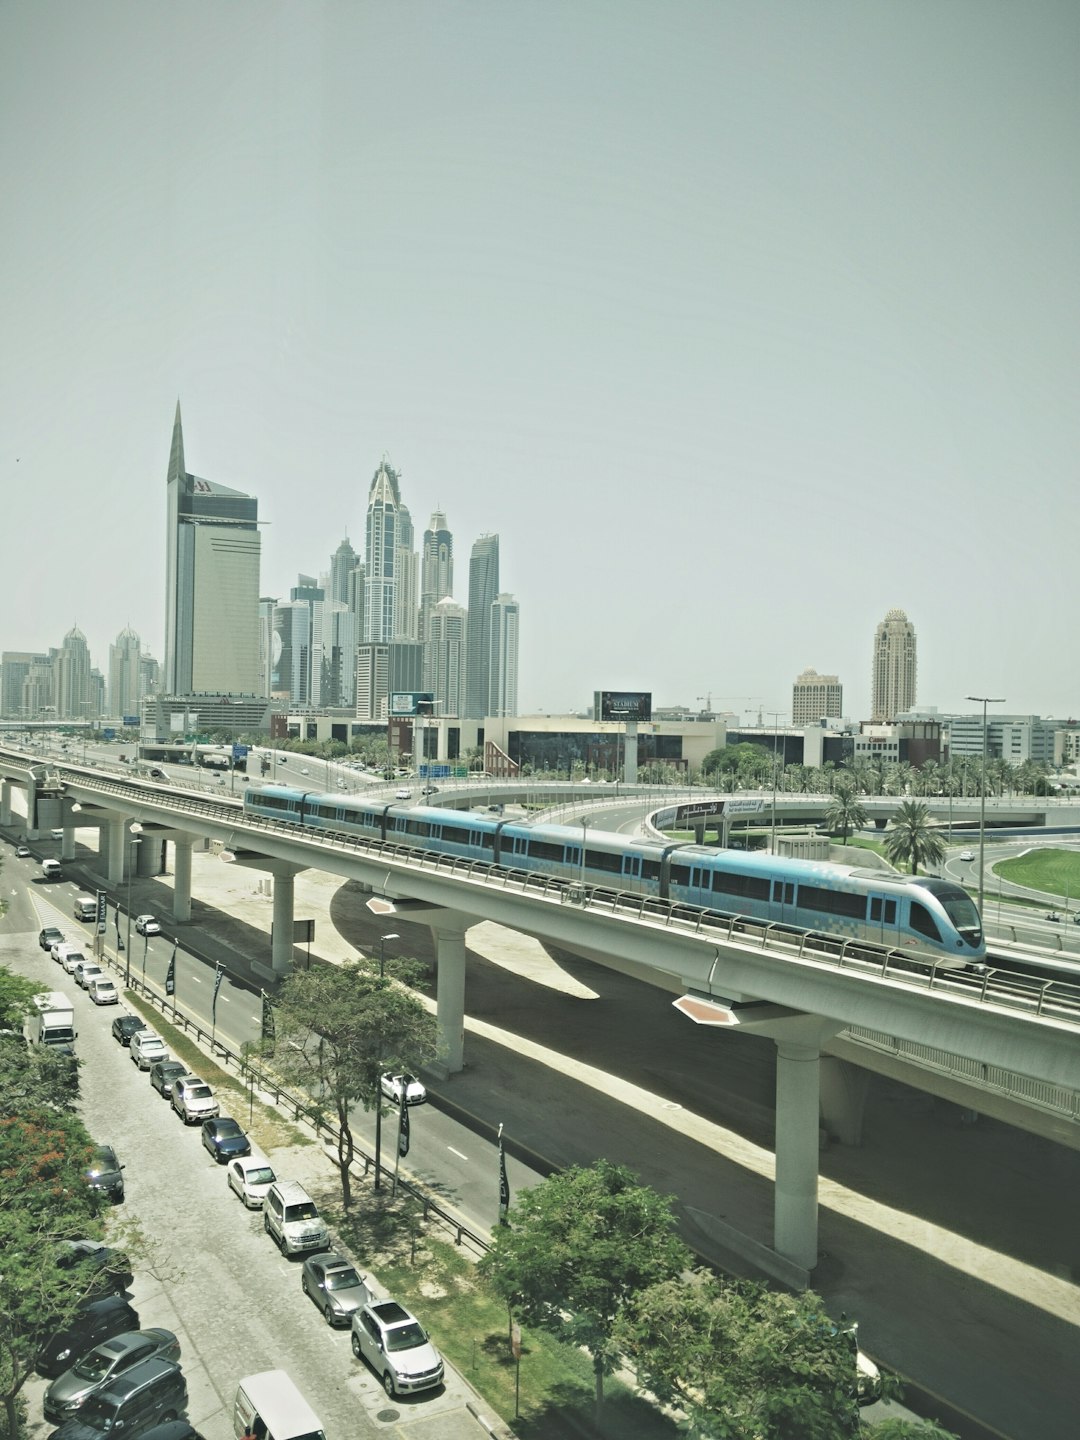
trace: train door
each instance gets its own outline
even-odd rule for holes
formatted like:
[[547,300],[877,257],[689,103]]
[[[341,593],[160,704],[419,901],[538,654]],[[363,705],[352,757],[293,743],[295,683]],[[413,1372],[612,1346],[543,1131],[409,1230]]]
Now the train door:
[[872,894],[869,898],[868,925],[868,938],[883,944],[894,945],[898,943],[897,924],[897,901],[892,898]]
[[640,890],[642,870],[641,856],[632,854],[624,854],[622,858],[621,875],[621,880],[623,888],[635,891]]
[[795,883],[777,879],[773,879],[772,884],[770,920],[781,923],[792,920],[795,906]]

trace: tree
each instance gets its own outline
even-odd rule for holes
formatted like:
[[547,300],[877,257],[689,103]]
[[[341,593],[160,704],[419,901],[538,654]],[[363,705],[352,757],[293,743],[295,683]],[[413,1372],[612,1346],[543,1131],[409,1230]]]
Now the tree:
[[[21,1032],[23,1017],[30,1012],[34,996],[43,992],[46,987],[28,980],[4,967],[0,967],[0,1029],[17,1029]],[[0,916],[4,912],[0,907]]]
[[551,1176],[540,1185],[523,1192],[511,1210],[509,1226],[499,1228],[478,1268],[489,1284],[524,1321],[544,1329],[566,1344],[586,1349],[593,1361],[597,1418],[603,1402],[603,1377],[613,1369],[621,1350],[614,1334],[622,1309],[639,1290],[675,1276],[689,1264],[689,1254],[676,1235],[672,1200],[640,1184],[629,1169],[601,1160],[587,1168],[575,1167]]
[[899,805],[885,833],[883,843],[886,856],[893,864],[908,863],[912,874],[918,874],[918,865],[940,864],[946,856],[946,846],[926,805],[918,801],[908,800]]
[[338,1130],[337,1157],[344,1209],[351,1207],[351,1164],[356,1152],[349,1113],[358,1102],[366,1111],[382,1105],[380,1078],[385,1070],[414,1071],[435,1056],[438,1024],[405,984],[419,980],[420,968],[413,962],[397,960],[381,964],[369,958],[341,966],[321,965],[292,973],[283,983],[275,1009],[275,1067],[285,1079],[304,1086],[319,1110],[333,1112]]
[[842,831],[842,843],[846,845],[850,833],[863,827],[867,822],[867,814],[859,799],[852,782],[846,779],[838,782],[825,811],[825,822],[830,832]]
[[8,1436],[16,1436],[19,1395],[33,1370],[44,1336],[65,1327],[99,1282],[99,1271],[88,1261],[62,1267],[62,1238],[86,1236],[98,1232],[102,1196],[85,1182],[85,1172],[91,1153],[91,1141],[80,1119],[38,1110],[0,1120],[0,1397],[4,1405]]
[[954,1432],[948,1431],[932,1420],[908,1421],[900,1418],[890,1417],[873,1424],[873,1440],[959,1440]]
[[771,1291],[759,1284],[698,1271],[690,1278],[671,1279],[637,1293],[624,1308],[617,1331],[618,1340],[634,1363],[641,1381],[663,1401],[674,1401],[685,1411],[702,1440],[836,1440],[859,1433],[855,1354],[852,1331],[839,1330],[826,1313],[819,1297],[810,1292],[794,1296]]
[[78,1062],[69,1056],[57,1055],[52,1047],[41,1045],[27,1046],[21,1034],[0,1035],[0,1114],[16,1115],[39,1109],[61,1111],[72,1111],[78,1099]]

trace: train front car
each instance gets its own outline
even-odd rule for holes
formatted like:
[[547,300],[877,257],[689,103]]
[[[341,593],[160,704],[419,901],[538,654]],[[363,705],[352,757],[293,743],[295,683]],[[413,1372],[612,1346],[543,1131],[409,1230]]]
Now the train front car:
[[985,961],[986,949],[984,930],[977,906],[965,890],[951,881],[921,875],[908,883],[923,892],[923,902],[934,923],[942,952],[950,968],[980,964]]
[[301,824],[305,823],[305,800],[312,793],[298,788],[282,785],[266,785],[256,788],[248,787],[245,793],[244,802],[245,813],[278,822]]

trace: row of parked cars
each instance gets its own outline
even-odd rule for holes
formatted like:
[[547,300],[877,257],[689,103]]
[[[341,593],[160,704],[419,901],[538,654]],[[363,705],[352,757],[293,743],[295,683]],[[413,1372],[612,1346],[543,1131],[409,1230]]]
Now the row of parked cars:
[[[369,1362],[389,1395],[412,1393],[441,1385],[444,1372],[443,1360],[416,1317],[394,1300],[375,1300],[349,1256],[331,1251],[331,1234],[313,1199],[300,1183],[279,1178],[265,1156],[253,1151],[248,1137],[232,1117],[221,1114],[211,1086],[166,1055],[155,1059],[148,1067],[151,1084],[186,1122],[201,1121],[202,1143],[215,1160],[226,1166],[227,1184],[247,1208],[262,1211],[264,1229],[286,1258],[304,1255],[300,1288],[320,1310],[329,1326],[350,1326],[353,1353]],[[161,1041],[138,1015],[117,1015],[112,1026],[114,1036],[132,1050],[143,1051],[151,1039]],[[404,1091],[406,1103],[417,1104],[426,1099],[424,1087],[412,1075],[383,1075],[382,1091],[398,1103]]]
[[95,1004],[103,1005],[117,1004],[119,996],[115,982],[93,958],[86,955],[81,944],[70,941],[58,927],[46,927],[39,932],[39,945],[50,953],[52,959],[74,978],[77,984],[88,993]]

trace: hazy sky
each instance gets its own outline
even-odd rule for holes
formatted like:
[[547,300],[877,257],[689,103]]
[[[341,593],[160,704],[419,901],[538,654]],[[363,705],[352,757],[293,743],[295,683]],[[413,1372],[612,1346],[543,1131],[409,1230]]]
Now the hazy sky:
[[1080,713],[1072,627],[1080,546],[1080,4],[976,0],[513,3],[292,3],[3,0],[0,4],[0,476],[5,584],[0,649],[47,649],[77,622],[104,670],[110,642],[129,621],[163,660],[166,471],[175,400],[182,402],[188,469],[257,495],[264,522],[262,593],[285,598],[299,571],[319,573],[346,532],[361,549],[367,486],[384,452],[399,471],[418,537],[438,506],[456,537],[456,599],[467,604],[469,548],[482,531],[500,533],[502,585],[521,602],[520,709],[562,711],[586,705],[594,688],[649,688],[658,702],[790,710],[791,681],[806,666],[841,675],[848,715],[868,715],[872,632],[891,606],[905,609],[919,633],[919,702],[960,709],[968,692],[1006,696],[1008,711]]

